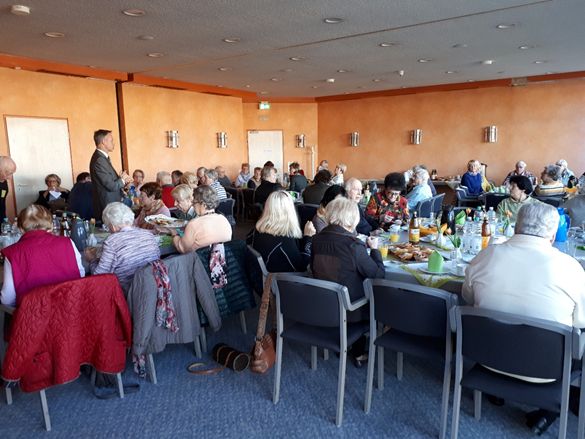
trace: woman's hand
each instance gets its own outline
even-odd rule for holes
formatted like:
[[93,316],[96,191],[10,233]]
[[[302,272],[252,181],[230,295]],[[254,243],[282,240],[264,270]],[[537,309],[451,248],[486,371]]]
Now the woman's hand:
[[312,222],[313,221],[309,221],[305,224],[304,231],[304,236],[312,237],[313,236],[316,234],[316,230]]
[[374,237],[370,236],[366,238],[366,242],[367,246],[371,249],[377,249],[378,247],[378,237]]
[[97,248],[95,247],[86,247],[84,251],[84,255],[86,260],[89,262],[91,262],[95,260],[97,256]]

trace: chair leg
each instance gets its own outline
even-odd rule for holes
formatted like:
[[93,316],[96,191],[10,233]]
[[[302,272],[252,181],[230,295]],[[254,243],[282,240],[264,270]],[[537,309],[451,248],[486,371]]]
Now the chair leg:
[[584,439],[585,435],[585,373],[582,371],[580,383],[580,390],[579,411],[578,428],[578,432],[577,439]]
[[401,352],[397,352],[397,363],[396,376],[399,381],[401,381],[403,377],[403,353]]
[[461,390],[462,389],[460,384],[462,371],[458,371],[459,367],[456,367],[455,381],[454,386],[453,409],[452,421],[451,432],[451,439],[457,439],[458,435],[459,420],[460,414]]
[[278,334],[276,341],[276,354],[275,369],[275,373],[273,395],[273,403],[276,404],[279,402],[280,384],[281,377],[282,355],[283,341],[282,337]]
[[474,396],[474,417],[478,422],[481,418],[481,412],[482,396],[482,392],[478,390],[474,390],[473,392]]
[[384,350],[382,347],[378,347],[378,373],[377,386],[378,390],[383,390],[384,386]]
[[153,354],[148,354],[147,358],[148,362],[148,367],[151,380],[152,383],[156,385],[157,383],[157,378],[155,366],[154,361]]
[[40,393],[41,404],[42,408],[44,421],[45,423],[45,427],[47,431],[51,431],[51,422],[48,407],[45,390],[41,390]]
[[247,334],[247,329],[245,313],[246,312],[242,311],[239,313],[240,319],[240,323],[243,334]]
[[451,375],[451,361],[446,361],[444,369],[443,386],[442,395],[441,416],[440,427],[440,439],[445,439],[446,435],[449,404],[450,383]]
[[344,349],[340,354],[339,370],[338,383],[337,404],[336,417],[336,426],[340,427],[342,423],[343,417],[344,400],[345,380],[347,357],[347,349]]
[[372,397],[372,393],[374,374],[375,361],[376,353],[376,349],[374,345],[374,341],[375,335],[371,335],[370,338],[369,349],[368,368],[367,373],[366,392],[365,397],[364,408],[365,414],[370,412]]
[[91,384],[94,388],[96,384],[97,373],[96,369],[92,367],[90,378],[90,379]]
[[116,375],[116,379],[118,388],[119,395],[122,400],[124,397],[124,391],[123,384],[121,376],[121,373],[117,373]]
[[202,357],[202,352],[200,340],[200,336],[197,336],[194,341],[194,348],[197,359]]
[[8,388],[8,384],[5,384],[5,391],[6,401],[7,405],[11,405],[13,401],[12,394],[12,390],[9,386]]
[[317,368],[317,347],[315,346],[311,346],[311,368],[312,370],[316,370]]
[[204,327],[201,327],[201,332],[200,336],[202,351],[203,353],[207,353],[207,345],[206,332]]
[[329,351],[328,349],[324,349],[323,352],[323,358],[325,361],[329,360]]

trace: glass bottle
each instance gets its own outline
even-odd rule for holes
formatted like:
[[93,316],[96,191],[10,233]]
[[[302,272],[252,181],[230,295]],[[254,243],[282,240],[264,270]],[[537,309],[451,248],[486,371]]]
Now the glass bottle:
[[417,215],[417,211],[414,211],[412,217],[410,221],[409,230],[409,242],[413,244],[418,244],[420,240],[420,221]]

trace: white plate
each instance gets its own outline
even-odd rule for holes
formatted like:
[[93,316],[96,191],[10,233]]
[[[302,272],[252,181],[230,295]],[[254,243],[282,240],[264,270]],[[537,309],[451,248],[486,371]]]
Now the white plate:
[[154,225],[158,227],[169,228],[182,228],[186,226],[186,221],[170,217],[163,215],[159,214],[157,215],[153,215],[145,217],[145,222]]
[[445,271],[439,272],[433,272],[428,270],[428,269],[421,267],[419,267],[418,270],[426,274],[433,275],[448,275],[449,273]]

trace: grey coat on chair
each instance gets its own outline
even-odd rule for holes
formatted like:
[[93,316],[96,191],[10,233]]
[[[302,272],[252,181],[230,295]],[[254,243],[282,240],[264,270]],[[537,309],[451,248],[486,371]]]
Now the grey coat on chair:
[[102,212],[106,205],[113,202],[119,202],[122,197],[121,190],[125,184],[116,171],[110,161],[106,156],[96,149],[93,154],[90,161],[90,172],[92,183],[93,210],[96,218],[99,222],[102,216]]
[[163,261],[167,268],[171,286],[171,292],[179,330],[174,333],[155,324],[155,315],[157,296],[157,289],[151,264],[137,271],[132,284],[128,292],[127,300],[133,321],[133,341],[132,352],[137,355],[157,353],[163,351],[166,345],[178,343],[182,344],[192,342],[201,334],[201,326],[197,309],[197,298],[207,317],[211,328],[216,332],[221,326],[221,319],[213,290],[209,278],[197,253],[192,252],[187,254],[168,258]]

